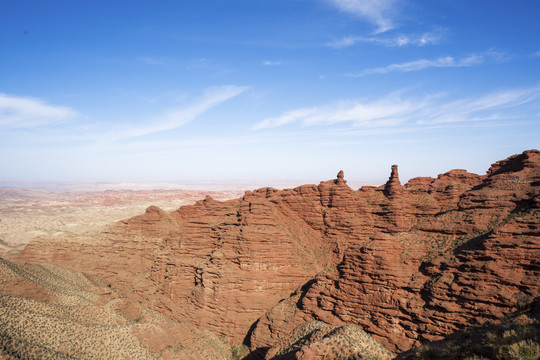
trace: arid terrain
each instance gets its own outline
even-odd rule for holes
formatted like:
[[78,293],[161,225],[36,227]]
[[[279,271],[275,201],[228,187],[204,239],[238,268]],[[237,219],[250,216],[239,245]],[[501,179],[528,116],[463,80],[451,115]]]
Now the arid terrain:
[[255,190],[98,190],[2,189],[0,207],[0,355],[8,359],[100,359],[104,358],[229,359],[359,359],[539,359],[540,284],[540,151],[530,150],[491,164],[484,176],[457,169],[432,177],[417,177],[401,185],[397,166],[392,166],[386,185],[351,188],[341,170],[333,180],[281,190],[266,187]]
[[141,213],[150,205],[155,205],[167,210],[173,210],[183,205],[191,204],[207,195],[223,200],[234,198],[242,195],[244,186],[235,185],[227,189],[213,186],[203,189],[191,186],[176,186],[172,184],[162,184],[162,188],[152,188],[161,184],[131,184],[109,183],[80,185],[67,183],[54,183],[18,184],[23,186],[34,185],[30,187],[18,187],[16,182],[0,182],[0,240],[15,247],[27,244],[29,241],[45,237],[49,239],[67,237],[98,232],[105,226]]

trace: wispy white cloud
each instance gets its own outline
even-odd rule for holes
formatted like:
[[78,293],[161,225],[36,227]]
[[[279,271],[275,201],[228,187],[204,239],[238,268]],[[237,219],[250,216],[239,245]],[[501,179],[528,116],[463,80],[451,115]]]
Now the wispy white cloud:
[[417,71],[429,68],[459,67],[466,67],[480,64],[483,60],[477,56],[472,56],[458,60],[450,56],[442,57],[432,60],[426,59],[422,59],[409,62],[387,65],[389,66],[368,69],[355,73],[346,74],[347,76],[354,77],[359,77],[374,74],[384,74],[392,72],[404,72]]
[[0,93],[0,129],[30,128],[39,126],[52,125],[68,121],[78,116],[77,112],[68,107],[48,104],[43,100],[35,98],[13,96]]
[[518,118],[525,119],[537,118],[537,109],[540,104],[540,86],[531,88],[509,90],[492,93],[481,96],[449,101],[444,101],[445,96],[441,94],[430,95],[418,98],[403,98],[403,92],[397,92],[373,101],[344,101],[327,105],[296,109],[286,112],[279,116],[265,119],[255,125],[253,129],[258,130],[278,127],[290,124],[298,124],[302,126],[327,125],[342,123],[355,126],[368,127],[392,127],[401,126],[432,125],[444,123],[472,122],[509,120]]
[[327,1],[343,11],[358,17],[363,18],[376,25],[377,27],[376,33],[381,33],[394,28],[394,14],[397,4],[397,0],[327,0]]
[[[516,89],[508,90],[491,93],[476,98],[462,99],[441,104],[430,108],[429,115],[424,119],[416,121],[419,124],[428,124],[457,122],[476,121],[499,120],[511,119],[523,117],[535,117],[528,108],[526,113],[521,112],[519,108],[530,104],[534,104],[539,105],[540,95],[540,87],[532,87],[534,88]],[[507,112],[510,108],[512,112]]]
[[[147,119],[141,122],[132,121],[123,125],[112,125],[111,122],[97,120],[73,123],[68,126],[55,127],[51,126],[68,120],[78,115],[75,111],[68,108],[47,105],[37,99],[15,98],[0,94],[0,131],[5,135],[12,134],[11,130],[27,128],[25,132],[17,131],[17,138],[29,141],[49,144],[64,143],[76,143],[82,145],[101,147],[110,146],[114,144],[124,145],[128,142],[122,140],[137,141],[139,137],[144,140],[145,136],[178,128],[196,119],[211,109],[247,91],[250,87],[244,86],[227,85],[207,88],[200,97],[184,101],[184,105],[166,110],[159,115]],[[39,129],[30,129],[41,125]]]
[[357,36],[349,36],[327,43],[326,45],[337,49],[349,47],[359,43],[371,43],[389,47],[422,46],[438,44],[442,37],[441,33],[428,33],[430,32],[418,35],[400,35],[393,37],[371,36],[373,37]]
[[279,60],[272,61],[270,60],[266,60],[262,62],[262,65],[267,66],[278,66],[283,64],[283,61]]
[[154,65],[161,66],[166,64],[168,60],[168,59],[162,57],[150,56],[145,56],[140,58],[141,59],[139,60],[148,65]]
[[534,57],[540,57],[540,50],[535,52],[531,55]]
[[224,86],[212,87],[206,90],[203,96],[186,106],[169,110],[140,126],[131,126],[127,128],[119,129],[114,129],[114,131],[99,136],[99,141],[112,142],[142,136],[149,135],[158,132],[175,129],[192,121],[199,116],[216,106],[233,98],[246,91],[249,87],[241,86],[228,85]]
[[418,111],[425,105],[425,100],[415,102],[402,99],[398,93],[393,93],[385,97],[374,101],[364,103],[356,101],[343,101],[333,104],[308,108],[296,109],[285,113],[277,117],[268,118],[255,125],[254,129],[272,128],[281,126],[292,123],[299,123],[304,126],[325,125],[348,122],[358,126],[385,126],[395,124],[395,120],[402,118],[407,115],[409,116]]
[[509,59],[509,57],[506,53],[490,50],[486,52],[475,54],[460,58],[456,58],[451,56],[441,57],[434,59],[423,59],[402,63],[392,64],[387,66],[367,69],[357,72],[348,73],[346,76],[353,77],[360,77],[373,74],[385,74],[393,72],[406,72],[417,71],[432,68],[466,67],[477,66],[489,61],[500,63]]

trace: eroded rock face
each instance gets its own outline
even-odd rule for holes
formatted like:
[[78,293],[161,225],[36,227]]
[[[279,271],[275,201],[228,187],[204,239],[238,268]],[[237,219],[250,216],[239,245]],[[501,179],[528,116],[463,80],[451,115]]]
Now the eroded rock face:
[[357,243],[367,239],[373,223],[365,205],[347,185],[341,173],[336,180],[279,191],[270,187],[248,192],[240,199],[221,202],[208,197],[190,206],[185,206],[173,212],[166,212],[154,206],[149,207],[145,214],[120,222],[94,239],[73,239],[69,242],[32,243],[18,256],[18,261],[31,262],[50,262],[95,275],[150,307],[180,321],[186,321],[200,328],[208,329],[227,336],[231,342],[241,343],[255,320],[280,300],[289,296],[299,285],[340,262],[344,251],[353,242]]
[[335,180],[283,190],[267,188],[246,192],[242,199],[219,202],[210,197],[170,213],[151,206],[145,214],[120,222],[94,239],[77,239],[54,243],[31,243],[19,256],[18,261],[55,263],[96,276],[154,309],[171,317],[227,336],[231,342],[240,343],[247,334],[251,349],[268,349],[302,323],[316,319],[335,325],[356,324],[395,353],[429,340],[436,339],[475,322],[498,319],[529,298],[538,296],[539,220],[540,197],[539,190],[540,152],[532,150],[492,165],[486,177],[459,170],[453,170],[434,178],[417,178],[402,186],[395,166],[386,186],[364,187],[356,191],[347,186],[342,171]]
[[269,350],[266,355],[266,359],[273,360],[313,360],[317,359],[338,360],[344,359],[367,360],[375,359],[384,360],[389,360],[393,358],[392,354],[361,329],[353,325],[331,326],[319,321],[312,321],[312,322],[301,324],[288,336],[287,340]]
[[[284,300],[260,318],[251,336],[253,349],[268,347],[278,339],[283,338],[296,326],[311,319],[317,319],[332,324],[352,323],[360,326],[393,352],[403,351],[427,341],[439,339],[459,329],[487,321],[496,321],[539,296],[540,254],[540,210],[538,199],[540,195],[540,152],[534,150],[493,164],[485,178],[458,169],[441,175],[436,179],[413,179],[403,192],[391,195],[387,190],[390,185],[397,184],[395,171],[385,187],[388,198],[375,201],[376,189],[370,188],[360,194],[377,210],[372,213],[376,226],[367,243],[349,245],[336,272],[320,275],[302,291],[297,292],[295,301]],[[393,209],[389,214],[384,214],[383,209]]]

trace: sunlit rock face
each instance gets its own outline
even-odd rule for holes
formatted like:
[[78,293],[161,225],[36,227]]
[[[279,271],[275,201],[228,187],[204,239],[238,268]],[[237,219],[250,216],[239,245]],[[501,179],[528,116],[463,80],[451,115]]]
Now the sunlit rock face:
[[350,189],[341,171],[335,180],[283,190],[267,188],[246,192],[241,199],[219,202],[210,197],[169,213],[153,206],[143,214],[118,223],[91,239],[83,238],[66,241],[30,243],[16,261],[55,263],[99,277],[150,308],[176,319],[222,334],[233,343],[240,343],[246,338],[252,349],[269,348],[303,322],[317,319],[333,325],[354,324],[372,335],[391,351],[396,352],[445,335],[473,323],[498,319],[538,294],[540,152],[532,150],[493,164],[485,177],[454,169],[435,178],[416,178],[401,186],[396,165],[385,186]]
[[283,338],[300,323],[316,319],[332,324],[352,323],[358,325],[395,353],[417,346],[423,342],[439,339],[459,329],[479,323],[500,320],[506,315],[529,304],[539,295],[540,221],[540,152],[534,150],[494,163],[484,177],[456,170],[440,175],[437,179],[427,178],[412,179],[399,191],[394,191],[399,185],[396,167],[384,189],[366,188],[358,194],[369,206],[374,227],[368,241],[353,243],[345,250],[343,259],[334,272],[322,274],[291,298],[278,304],[261,317],[251,335],[253,349],[270,347],[279,339]]
[[246,192],[241,199],[219,202],[210,197],[169,213],[151,205],[144,214],[117,223],[90,240],[82,238],[65,241],[32,243],[18,256],[18,261],[55,263],[96,275],[154,309],[178,320],[187,321],[201,328],[213,330],[226,336],[233,342],[242,342],[252,324],[268,309],[318,273],[334,268],[341,260],[344,250],[352,243],[368,238],[369,230],[373,225],[367,209],[354,190],[348,187],[342,173],[337,179],[314,185],[305,185],[294,189],[280,190],[265,188]]

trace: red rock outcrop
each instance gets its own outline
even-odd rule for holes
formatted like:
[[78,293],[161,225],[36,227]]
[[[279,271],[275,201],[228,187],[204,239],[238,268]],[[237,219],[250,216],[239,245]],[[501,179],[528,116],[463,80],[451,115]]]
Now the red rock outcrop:
[[[427,341],[439,339],[459,329],[487,321],[497,321],[540,295],[540,208],[537,203],[540,193],[540,152],[533,150],[493,164],[485,178],[456,169],[433,179],[412,180],[402,193],[391,196],[387,189],[390,184],[397,184],[394,173],[384,189],[389,199],[374,202],[378,189],[369,188],[360,194],[369,201],[376,226],[367,243],[352,244],[347,250],[335,273],[321,274],[290,300],[284,300],[260,318],[251,334],[251,345],[254,349],[269,347],[302,322],[317,319],[332,324],[352,323],[360,326],[393,352],[403,351]],[[380,211],[392,207],[391,215]],[[398,200],[399,206],[392,208]]]
[[391,174],[389,179],[385,185],[384,190],[385,194],[390,197],[392,197],[402,193],[403,189],[403,188],[399,179],[398,169],[398,165],[392,165],[391,170]]
[[232,342],[241,343],[253,322],[278,301],[289,296],[297,287],[319,273],[340,263],[344,251],[350,244],[368,238],[367,230],[374,225],[365,205],[347,185],[342,173],[334,180],[280,191],[270,188],[247,191],[242,199],[220,202],[207,197],[193,205],[182,207],[170,213],[153,206],[148,208],[145,214],[121,222],[93,239],[72,239],[68,242],[37,242],[29,244],[18,257],[19,262],[50,262],[97,276],[152,308],[180,321],[186,321],[201,328],[212,330],[228,337]]
[[348,187],[341,171],[335,180],[283,190],[267,188],[246,192],[242,199],[219,202],[209,197],[169,213],[151,206],[144,214],[119,223],[93,239],[73,239],[69,241],[31,243],[17,258],[23,262],[52,262],[96,276],[152,308],[169,316],[224,335],[235,344],[241,342],[247,334],[252,350],[269,348],[300,324],[314,319],[337,325],[349,323],[358,325],[393,352],[404,350],[428,340],[436,339],[478,321],[497,320],[528,299],[538,296],[539,257],[540,152],[532,150],[492,165],[486,177],[456,169],[436,178],[417,178],[402,186],[395,166],[386,186],[364,187],[356,191]]
[[372,337],[354,325],[330,326],[322,322],[316,321],[302,324],[295,329],[285,341],[269,350],[266,355],[266,359],[282,360],[308,360],[325,359],[329,360],[352,359],[368,359],[389,360],[393,358],[392,354],[381,345],[375,341]]

